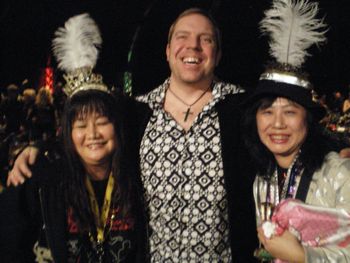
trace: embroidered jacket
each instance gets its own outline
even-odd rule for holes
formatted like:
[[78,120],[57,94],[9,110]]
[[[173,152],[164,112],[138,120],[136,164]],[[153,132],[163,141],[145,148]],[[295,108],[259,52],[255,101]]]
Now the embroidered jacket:
[[[62,159],[51,160],[42,155],[33,168],[33,177],[27,180],[22,186],[6,190],[0,197],[0,203],[3,208],[0,212],[0,217],[8,222],[8,226],[18,225],[12,231],[5,229],[7,225],[0,225],[1,233],[8,233],[11,244],[7,248],[1,241],[0,252],[1,262],[75,262],[80,258],[81,262],[97,262],[95,257],[90,253],[88,240],[77,233],[74,221],[71,215],[67,213],[68,209],[65,205],[63,193],[62,175],[65,171],[65,166]],[[145,226],[142,204],[138,203],[133,210],[134,218],[123,219],[119,217],[117,211],[113,223],[109,222],[110,230],[104,246],[106,255],[104,263],[117,262],[146,262],[146,239]],[[128,169],[128,173],[134,169]]]

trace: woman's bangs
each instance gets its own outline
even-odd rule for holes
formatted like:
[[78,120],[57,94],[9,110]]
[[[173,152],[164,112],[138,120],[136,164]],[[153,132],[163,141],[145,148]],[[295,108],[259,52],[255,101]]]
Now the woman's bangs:
[[86,119],[89,115],[96,114],[100,116],[105,116],[110,119],[111,119],[110,113],[107,108],[105,104],[101,100],[95,99],[97,100],[81,101],[80,102],[75,104],[72,108],[71,115],[72,119],[71,117],[72,122],[73,122],[78,119],[82,120]]

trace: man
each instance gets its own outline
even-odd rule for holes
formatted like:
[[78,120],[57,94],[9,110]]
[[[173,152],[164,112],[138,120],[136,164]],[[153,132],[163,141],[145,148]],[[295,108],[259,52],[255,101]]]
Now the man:
[[145,191],[145,197],[149,213],[150,239],[151,262],[252,262],[256,235],[250,183],[248,176],[249,165],[244,165],[244,152],[240,146],[239,117],[238,105],[244,91],[237,86],[220,82],[214,80],[214,69],[218,65],[221,55],[220,33],[213,19],[204,11],[197,9],[189,9],[179,15],[170,28],[166,50],[167,59],[171,70],[171,75],[164,83],[146,95],[137,98],[142,104],[137,115],[142,126],[140,134],[140,161],[141,177]]

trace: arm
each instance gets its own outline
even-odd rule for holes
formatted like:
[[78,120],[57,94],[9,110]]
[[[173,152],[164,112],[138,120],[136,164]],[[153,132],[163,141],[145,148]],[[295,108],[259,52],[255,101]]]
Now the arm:
[[31,146],[28,146],[22,151],[15,161],[13,168],[9,173],[8,176],[7,182],[7,186],[13,185],[16,186],[19,184],[23,184],[25,180],[25,178],[30,178],[32,175],[32,173],[29,167],[29,166],[34,164],[37,156],[39,153],[39,149],[35,147]]
[[[33,173],[32,166],[38,162],[37,160],[40,153],[46,160],[51,162],[55,160],[60,159],[63,154],[61,145],[61,141],[54,139],[46,141],[36,141],[34,145],[31,145],[27,147],[19,154],[14,163],[13,169],[8,174],[7,186],[13,185],[16,186],[23,183],[26,179],[31,177]],[[41,167],[41,162],[37,165]],[[41,174],[46,174],[45,172]]]
[[[327,185],[325,186],[320,184],[321,188],[326,188],[320,190],[326,190],[324,191],[330,193],[329,189],[334,192],[327,195],[317,196],[321,203],[323,198],[326,202],[328,198],[329,203],[334,202],[336,208],[343,209],[349,213],[350,211],[350,160],[344,160],[340,162],[342,163],[330,162],[330,166],[325,167],[323,176],[330,186],[327,190]],[[306,258],[306,262],[312,263],[313,262],[350,262],[350,246],[349,242],[341,247],[336,245],[321,247],[304,247],[305,251]],[[334,197],[334,200],[329,200],[333,197]]]

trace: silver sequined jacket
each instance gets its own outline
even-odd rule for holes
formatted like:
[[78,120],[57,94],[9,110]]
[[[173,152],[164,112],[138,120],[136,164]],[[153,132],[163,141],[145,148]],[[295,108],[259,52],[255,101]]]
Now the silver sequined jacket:
[[[350,212],[350,160],[346,159],[340,158],[338,154],[334,152],[330,152],[326,157],[325,161],[320,170],[314,173],[309,189],[306,200],[306,203],[318,206],[339,208]],[[306,258],[305,262],[312,263],[335,262],[339,263],[346,262],[350,262],[350,245],[344,248],[334,247],[304,247]]]
[[[307,195],[305,203],[312,205],[333,208],[344,209],[350,213],[350,160],[339,157],[338,153],[331,152],[326,155],[325,160],[321,168],[313,174],[313,176]],[[305,263],[337,263],[350,262],[350,246],[342,248],[336,246],[318,247],[308,247],[304,246],[305,256]],[[258,176],[254,183],[254,196],[256,200],[257,184]],[[261,220],[257,219],[258,223]]]

